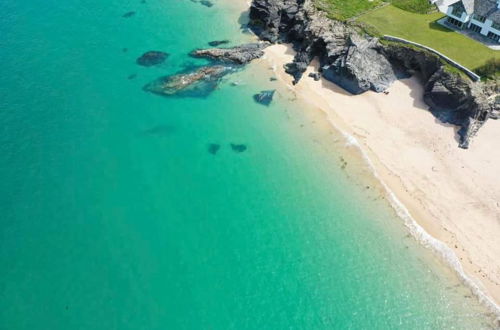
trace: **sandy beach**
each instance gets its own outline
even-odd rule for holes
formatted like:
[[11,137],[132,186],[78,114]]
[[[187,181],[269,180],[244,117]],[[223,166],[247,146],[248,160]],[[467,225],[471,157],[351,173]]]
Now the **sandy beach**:
[[440,252],[459,270],[462,266],[467,276],[480,291],[490,297],[487,302],[499,305],[500,299],[500,188],[498,173],[500,162],[500,121],[489,120],[474,140],[469,150],[459,149],[456,137],[457,128],[437,121],[422,100],[423,88],[416,78],[397,81],[390,89],[388,95],[371,92],[355,96],[349,94],[339,87],[325,80],[315,81],[307,76],[309,72],[315,72],[317,64],[313,63],[297,85],[292,86],[292,78],[284,72],[283,65],[292,61],[294,51],[287,45],[273,45],[267,49],[263,63],[275,68],[278,79],[294,90],[299,97],[324,111],[328,120],[338,129],[354,137],[374,168],[376,175],[404,206],[411,216],[425,231],[426,242],[436,239],[450,248]]

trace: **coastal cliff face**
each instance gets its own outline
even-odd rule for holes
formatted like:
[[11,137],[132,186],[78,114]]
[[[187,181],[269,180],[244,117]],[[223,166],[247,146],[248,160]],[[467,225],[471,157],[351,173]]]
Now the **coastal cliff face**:
[[369,90],[383,92],[399,77],[417,74],[422,78],[425,90],[424,98],[434,115],[442,121],[460,126],[460,147],[467,148],[472,137],[488,118],[497,118],[499,114],[499,105],[495,101],[495,95],[500,94],[500,87],[495,84],[486,85],[482,83],[475,83],[458,73],[447,71],[439,57],[427,51],[392,42],[382,43],[377,39],[360,33],[356,28],[345,23],[327,18],[324,13],[317,10],[309,0],[253,0],[250,11],[251,27],[260,38],[272,42],[284,42],[293,44],[296,54],[293,62],[286,65],[285,70],[294,77],[294,83],[298,82],[313,58],[317,57],[320,62],[320,73],[324,78],[337,84],[353,94],[359,94]]

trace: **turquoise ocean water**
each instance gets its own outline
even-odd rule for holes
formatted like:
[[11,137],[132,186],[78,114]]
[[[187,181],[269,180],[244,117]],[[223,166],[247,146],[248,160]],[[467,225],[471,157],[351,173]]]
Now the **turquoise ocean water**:
[[[186,53],[215,39],[230,39],[234,45],[249,40],[238,24],[239,13],[220,0],[211,8],[189,0],[105,1],[0,0],[0,51],[3,71],[0,77],[0,329],[437,329],[479,329],[491,327],[491,317],[454,275],[410,236],[371,182],[357,177],[356,162],[341,156],[346,144],[329,127],[321,114],[300,104],[290,92],[269,80],[273,71],[255,64],[229,77],[207,98],[164,98],[141,91],[144,83],[204,61],[189,58]],[[135,64],[135,59],[147,50],[162,50],[171,54],[166,63],[146,69]],[[275,101],[269,108],[254,103],[251,96],[260,90],[278,88]],[[206,150],[210,142],[222,145],[216,156]],[[237,154],[229,144],[245,144],[248,150]],[[127,11],[136,11],[133,17],[122,18]]]

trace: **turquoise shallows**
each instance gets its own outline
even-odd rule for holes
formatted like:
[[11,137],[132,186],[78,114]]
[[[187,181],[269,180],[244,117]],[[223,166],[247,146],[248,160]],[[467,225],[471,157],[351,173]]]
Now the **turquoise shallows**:
[[[229,39],[235,45],[251,38],[241,32],[237,20],[240,15],[220,0],[212,8],[187,0],[106,1],[2,0],[0,4],[0,174],[0,329],[9,329],[470,329],[488,328],[489,317],[467,288],[462,287],[453,274],[411,238],[370,180],[357,176],[359,164],[346,156],[347,168],[340,159],[346,143],[326,124],[322,114],[295,101],[293,94],[270,80],[272,71],[255,63],[228,78],[207,98],[165,98],[143,92],[142,86],[157,77],[207,62],[187,57],[188,52],[212,40]],[[134,60],[149,49],[169,52],[169,60],[157,67],[139,67]],[[260,91],[278,88],[270,108],[253,103],[252,95]],[[247,151],[236,153],[229,144],[245,144]],[[207,151],[209,144],[221,145],[216,156]],[[129,18],[121,17],[129,11],[137,12]]]

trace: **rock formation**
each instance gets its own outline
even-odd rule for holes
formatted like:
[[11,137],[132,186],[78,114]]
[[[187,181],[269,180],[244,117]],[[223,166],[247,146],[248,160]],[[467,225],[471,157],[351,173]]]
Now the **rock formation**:
[[227,40],[216,40],[208,42],[208,45],[212,47],[216,47],[224,44],[227,44],[231,41]]
[[500,113],[500,104],[499,100],[500,87],[496,85],[485,86],[481,83],[475,83],[460,74],[449,72],[437,56],[424,50],[420,50],[396,43],[382,43],[378,39],[365,35],[349,24],[327,18],[325,13],[318,11],[309,0],[253,0],[250,11],[251,28],[261,39],[273,42],[292,43],[297,53],[293,61],[285,66],[285,70],[294,77],[294,83],[298,82],[314,57],[319,59],[321,68],[320,72],[324,78],[337,84],[353,94],[358,94],[370,90],[378,92],[384,91],[402,74],[411,74],[418,73],[422,78],[425,88],[424,99],[431,108],[432,113],[442,120],[461,127],[460,133],[461,137],[460,146],[467,148],[471,138],[488,118],[497,118]]
[[174,96],[172,95],[187,96],[202,97],[206,96],[215,89],[223,76],[235,70],[232,67],[217,65],[215,66],[206,66],[190,71],[169,76],[162,77],[148,84],[143,87],[144,90],[152,93],[164,96]]
[[160,51],[149,51],[141,55],[138,59],[137,57],[136,63],[139,65],[148,67],[151,66],[157,65],[162,63],[166,60],[169,55],[170,54]]
[[256,102],[263,105],[268,106],[270,105],[273,99],[275,92],[275,90],[265,90],[267,91],[262,91],[259,93],[254,95],[253,97]]
[[260,43],[252,43],[230,48],[221,48],[201,49],[193,51],[190,55],[194,57],[204,57],[219,61],[232,63],[239,64],[246,64],[255,59],[262,57],[264,54],[263,49],[270,45],[268,43],[262,42]]

